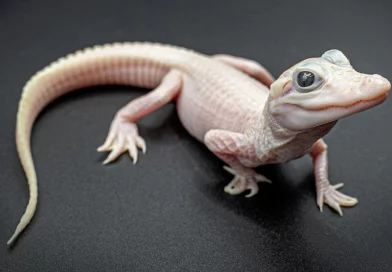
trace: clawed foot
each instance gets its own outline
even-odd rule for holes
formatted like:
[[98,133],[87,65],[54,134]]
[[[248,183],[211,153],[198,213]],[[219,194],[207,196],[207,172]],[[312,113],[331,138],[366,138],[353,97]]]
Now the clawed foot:
[[141,149],[144,154],[146,151],[146,146],[145,142],[143,138],[139,136],[138,131],[136,124],[120,118],[113,121],[110,128],[109,133],[104,144],[97,149],[98,152],[112,151],[111,152],[103,163],[107,164],[115,160],[123,153],[128,150],[129,154],[132,159],[134,164],[137,162],[138,155],[137,148]]
[[251,197],[257,194],[259,190],[257,183],[260,182],[264,182],[271,183],[271,181],[264,176],[255,172],[254,170],[250,169],[243,173],[238,173],[230,167],[224,166],[224,169],[235,176],[231,182],[224,188],[224,191],[232,195],[237,195],[242,193],[247,190],[250,190],[250,193],[245,196],[247,197]]
[[325,189],[319,191],[321,192],[317,192],[317,204],[319,207],[321,212],[322,212],[324,203],[326,204],[335,210],[341,215],[342,215],[341,205],[342,206],[354,206],[358,203],[357,199],[346,195],[338,191],[337,190],[342,187],[343,187],[343,183],[339,183],[341,184],[334,185],[330,185]]

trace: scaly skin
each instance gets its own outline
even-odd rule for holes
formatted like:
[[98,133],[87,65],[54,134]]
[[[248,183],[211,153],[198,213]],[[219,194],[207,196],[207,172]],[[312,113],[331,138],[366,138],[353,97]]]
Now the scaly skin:
[[[236,195],[250,189],[249,198],[258,192],[258,182],[272,182],[264,176],[255,172],[252,168],[264,164],[287,162],[309,153],[314,161],[317,195],[317,205],[321,208],[326,203],[341,214],[341,206],[354,206],[358,201],[337,191],[343,184],[330,185],[327,172],[327,147],[321,138],[343,117],[374,107],[384,101],[390,88],[389,81],[378,75],[367,75],[356,72],[342,53],[336,50],[327,51],[322,57],[305,60],[287,70],[276,81],[266,69],[254,61],[227,55],[208,56],[186,49],[167,45],[144,43],[124,43],[98,46],[72,54],[55,62],[33,76],[24,87],[17,117],[16,138],[18,152],[29,184],[30,198],[26,211],[8,243],[12,243],[30,222],[36,209],[38,192],[36,174],[30,148],[30,137],[33,124],[38,115],[50,102],[67,93],[84,87],[111,84],[131,85],[154,90],[132,101],[118,111],[110,127],[107,139],[97,151],[111,151],[104,163],[111,163],[126,150],[136,164],[138,156],[138,148],[146,152],[146,143],[138,133],[136,123],[139,119],[171,101],[176,100],[179,118],[190,134],[203,143],[219,158],[227,164],[224,168],[235,176],[225,188],[226,193]],[[303,74],[297,79],[300,71],[312,72],[314,76],[310,82]]]

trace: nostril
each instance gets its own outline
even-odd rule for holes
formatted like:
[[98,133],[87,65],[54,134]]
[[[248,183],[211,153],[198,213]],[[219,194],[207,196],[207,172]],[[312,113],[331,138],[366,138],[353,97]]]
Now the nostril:
[[373,84],[389,90],[391,87],[391,85],[389,81],[385,78],[377,74],[374,74],[373,77]]

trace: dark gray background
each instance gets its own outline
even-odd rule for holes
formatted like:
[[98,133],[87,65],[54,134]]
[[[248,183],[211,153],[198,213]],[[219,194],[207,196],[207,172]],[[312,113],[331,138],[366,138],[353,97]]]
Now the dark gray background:
[[37,121],[32,138],[33,153],[39,180],[39,204],[35,218],[13,248],[7,248],[6,242],[16,227],[28,201],[27,184],[16,153],[14,135],[17,107],[23,85],[35,72],[63,55],[88,46],[117,41],[152,41],[185,46],[208,54],[228,53],[257,60],[264,65],[276,76],[302,59],[320,55],[328,49],[337,48],[344,52],[357,70],[367,73],[378,73],[392,80],[391,54],[392,32],[391,5],[384,1],[290,1],[285,3],[274,1],[135,1],[128,0],[96,1],[75,0],[59,1],[46,0],[24,1],[2,0],[0,4],[0,98],[1,133],[0,158],[0,271],[390,271],[392,267],[392,197],[391,100],[376,108],[341,121],[325,139],[329,145],[330,179],[333,184],[345,182],[344,193],[360,198],[356,208],[344,209],[342,218],[326,207],[323,213],[319,212],[315,202],[315,188],[311,161],[308,157],[284,165],[264,167],[260,170],[274,181],[274,185],[262,185],[259,195],[251,199],[224,194],[223,187],[232,179],[222,168],[223,164],[202,145],[188,135],[179,122],[173,104],[168,105],[140,121],[140,132],[147,142],[148,151],[134,167],[126,155],[115,164],[105,167],[101,165],[106,155],[97,153],[96,149],[106,137],[111,120],[118,109],[146,91],[130,87],[100,87],[70,94],[50,105]]

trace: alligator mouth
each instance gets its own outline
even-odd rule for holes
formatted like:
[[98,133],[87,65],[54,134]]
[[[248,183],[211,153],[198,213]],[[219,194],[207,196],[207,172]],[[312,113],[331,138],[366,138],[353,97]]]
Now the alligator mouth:
[[345,110],[360,109],[364,110],[378,105],[382,103],[387,99],[388,95],[388,93],[384,93],[374,98],[363,100],[359,100],[356,102],[351,104],[343,105],[324,105],[317,108],[313,107],[314,108],[309,108],[299,105],[292,104],[290,103],[280,105],[277,107],[281,107],[281,106],[289,108],[294,108],[296,107],[306,111],[312,112],[340,110]]
[[383,94],[368,100],[360,100],[349,105],[340,106],[334,106],[309,109],[293,104],[283,104],[273,109],[272,113],[275,117],[285,128],[297,131],[305,130],[336,121],[359,112],[367,110],[376,106],[384,102],[388,98],[388,93],[383,93]]
[[[384,93],[384,94],[378,96],[374,98],[367,100],[360,100],[352,104],[339,106],[327,106],[316,110],[317,111],[325,111],[323,110],[330,111],[347,111],[347,115],[345,116],[350,115],[374,107],[382,103],[387,99],[388,95],[388,93]],[[310,110],[310,111],[314,111],[314,110]],[[304,109],[307,110],[309,109]]]

